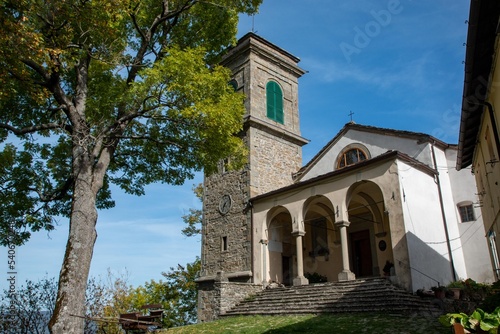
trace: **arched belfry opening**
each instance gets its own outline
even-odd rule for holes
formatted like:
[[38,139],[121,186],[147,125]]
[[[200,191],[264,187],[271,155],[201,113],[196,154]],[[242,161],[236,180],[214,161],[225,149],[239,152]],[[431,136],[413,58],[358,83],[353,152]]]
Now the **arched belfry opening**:
[[267,283],[278,282],[287,285],[292,285],[295,270],[294,268],[296,261],[296,252],[295,239],[292,235],[293,229],[291,215],[285,208],[280,207],[273,210],[269,213],[266,232],[268,256],[269,265],[267,270],[268,274],[265,279]]
[[358,277],[380,276],[389,273],[384,273],[387,262],[394,263],[390,237],[390,226],[387,212],[385,208],[384,196],[379,186],[375,183],[371,181],[361,181],[352,185],[349,190],[346,198],[348,217],[350,224],[348,228],[349,256],[350,267],[353,273]]

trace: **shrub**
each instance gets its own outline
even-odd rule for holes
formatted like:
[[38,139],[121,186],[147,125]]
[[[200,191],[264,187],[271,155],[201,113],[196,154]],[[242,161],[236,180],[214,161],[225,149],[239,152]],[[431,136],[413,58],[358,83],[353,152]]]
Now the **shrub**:
[[312,273],[305,273],[304,275],[309,281],[309,283],[319,283],[326,282],[328,281],[327,277],[320,274],[316,272]]

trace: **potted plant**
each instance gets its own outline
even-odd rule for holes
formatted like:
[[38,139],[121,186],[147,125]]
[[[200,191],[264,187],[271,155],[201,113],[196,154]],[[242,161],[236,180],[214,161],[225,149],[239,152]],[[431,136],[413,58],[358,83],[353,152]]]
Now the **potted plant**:
[[465,285],[464,281],[456,281],[452,282],[447,285],[447,289],[453,293],[453,299],[460,299],[460,295],[462,290],[464,289]]
[[492,313],[488,313],[479,308],[476,309],[470,316],[464,313],[450,313],[440,316],[439,321],[445,326],[453,326],[465,329],[464,333],[484,333],[495,334],[499,333],[498,331],[500,323],[500,307],[497,307]]
[[445,297],[446,291],[446,287],[442,286],[438,286],[436,287],[432,287],[431,289],[434,293],[435,297],[439,299],[444,299]]

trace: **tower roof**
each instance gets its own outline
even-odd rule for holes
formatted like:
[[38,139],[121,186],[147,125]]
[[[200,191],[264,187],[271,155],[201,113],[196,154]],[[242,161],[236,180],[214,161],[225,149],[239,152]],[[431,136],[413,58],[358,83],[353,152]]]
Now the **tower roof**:
[[287,51],[270,42],[262,37],[252,32],[249,32],[240,38],[235,46],[229,49],[222,59],[221,65],[230,67],[229,64],[241,55],[247,52],[252,52],[280,66],[285,68],[293,73],[294,73],[298,78],[307,72],[298,66],[300,59]]

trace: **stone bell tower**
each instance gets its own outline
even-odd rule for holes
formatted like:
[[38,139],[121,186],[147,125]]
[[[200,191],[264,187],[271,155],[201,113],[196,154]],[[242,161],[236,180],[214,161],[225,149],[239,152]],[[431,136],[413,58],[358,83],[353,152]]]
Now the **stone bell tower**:
[[233,72],[231,83],[236,90],[246,96],[245,102],[244,129],[242,137],[248,148],[249,155],[247,164],[243,170],[229,172],[225,168],[225,162],[221,162],[218,173],[205,177],[204,186],[202,235],[202,267],[201,276],[198,280],[199,290],[198,315],[199,321],[213,320],[230,305],[231,301],[224,297],[225,289],[230,289],[231,283],[237,284],[239,290],[256,287],[253,272],[252,210],[249,200],[253,197],[294,183],[291,175],[302,167],[302,146],[309,142],[300,135],[298,103],[298,78],[306,72],[297,66],[300,59],[253,33],[248,33],[240,39],[235,47],[230,49],[220,63]]

